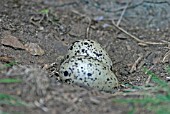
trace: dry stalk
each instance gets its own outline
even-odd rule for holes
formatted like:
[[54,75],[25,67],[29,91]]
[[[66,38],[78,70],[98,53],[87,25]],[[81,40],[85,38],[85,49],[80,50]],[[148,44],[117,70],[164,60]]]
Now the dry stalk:
[[137,66],[142,59],[143,57],[143,55],[140,55],[136,61],[134,63],[131,68],[130,73],[133,73],[131,72],[136,71],[137,67]]
[[163,42],[159,42],[145,41],[141,40],[135,36],[131,34],[122,28],[118,26],[114,23],[114,20],[112,20],[112,22],[113,26],[114,26],[119,30],[126,34],[127,35],[131,38],[135,40],[137,42],[142,44],[151,45],[166,45],[169,43]]

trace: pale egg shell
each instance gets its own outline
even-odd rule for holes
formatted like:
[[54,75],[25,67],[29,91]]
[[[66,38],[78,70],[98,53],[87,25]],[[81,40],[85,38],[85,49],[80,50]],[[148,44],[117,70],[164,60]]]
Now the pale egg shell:
[[110,69],[108,66],[97,60],[92,58],[93,57],[83,56],[74,56],[72,57],[67,59],[61,64],[59,72],[61,80],[64,82],[66,82],[72,84],[84,85],[85,86],[100,89],[98,90],[110,91],[114,90],[114,88],[118,86],[118,81],[115,75]]
[[100,44],[92,40],[88,40],[86,39],[84,40],[80,40],[76,41],[69,47],[68,52],[66,56],[66,58],[70,58],[74,56],[80,55],[89,56],[100,61],[105,64],[109,66],[110,69],[112,66],[112,61],[106,51],[102,48]]

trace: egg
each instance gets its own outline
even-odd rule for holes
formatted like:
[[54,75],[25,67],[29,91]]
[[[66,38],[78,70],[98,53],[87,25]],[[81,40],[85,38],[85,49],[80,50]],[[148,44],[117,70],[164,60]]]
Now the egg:
[[92,40],[88,40],[86,39],[84,40],[80,40],[76,41],[69,47],[68,52],[66,56],[66,58],[69,58],[75,56],[81,55],[85,56],[89,56],[100,61],[105,64],[108,65],[109,68],[113,67],[112,66],[112,62],[109,56],[106,51],[102,48],[100,44]]
[[69,84],[74,84],[86,87],[95,88],[99,90],[106,91],[113,91],[116,89],[114,88],[118,86],[118,80],[114,73],[113,73],[111,69],[112,67],[112,62],[109,56],[106,51],[102,48],[100,44],[92,40],[88,40],[84,39],[86,40],[80,40],[76,41],[69,47],[68,52],[65,57],[63,62],[61,63],[59,71],[60,80]]
[[59,73],[62,81],[67,83],[72,84],[82,85],[86,87],[97,88],[95,89],[106,91],[110,91],[114,90],[114,88],[118,86],[118,81],[115,75],[114,74],[107,65],[93,58],[92,57],[79,55],[80,56],[74,56],[65,60],[61,65],[60,68]]

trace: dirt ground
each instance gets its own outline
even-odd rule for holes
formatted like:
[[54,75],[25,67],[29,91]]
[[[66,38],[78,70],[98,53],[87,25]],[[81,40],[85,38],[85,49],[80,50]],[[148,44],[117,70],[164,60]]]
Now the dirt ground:
[[[145,85],[149,77],[143,71],[143,67],[150,69],[162,79],[167,80],[168,75],[164,69],[169,65],[169,46],[168,48],[170,34],[169,25],[169,14],[168,10],[170,4],[168,1],[150,0],[136,0],[129,2],[130,0],[57,0],[0,0],[0,54],[0,66],[15,60],[18,64],[0,71],[0,78],[12,77],[23,79],[23,83],[7,84],[0,84],[0,93],[6,93],[17,97],[31,105],[27,107],[23,106],[16,106],[0,105],[0,110],[13,114],[18,112],[22,114],[67,114],[65,113],[74,114],[105,114],[125,114],[129,112],[133,106],[132,104],[121,104],[112,101],[116,98],[139,97],[141,95],[135,95],[131,96],[122,93],[123,90],[128,89],[125,84],[138,86]],[[66,54],[69,44],[79,39],[92,39],[100,43],[106,50],[109,54],[113,62],[113,70],[117,77],[121,85],[124,85],[114,93],[106,93],[98,90],[81,88],[82,87],[68,85],[57,81],[55,76],[51,77],[53,69],[47,71],[46,69],[50,64],[56,62],[56,70],[58,69],[61,59]],[[24,49],[16,47],[15,46],[27,44],[28,43],[35,43],[41,47],[41,50],[39,55],[32,54]],[[17,44],[14,46],[5,44],[2,40],[8,37],[16,37],[21,44]],[[138,114],[150,113],[141,106],[135,106]],[[131,36],[127,35],[128,33],[135,36],[141,40],[138,40]],[[115,23],[119,22],[116,28]],[[162,43],[160,44],[155,44],[155,42]]]

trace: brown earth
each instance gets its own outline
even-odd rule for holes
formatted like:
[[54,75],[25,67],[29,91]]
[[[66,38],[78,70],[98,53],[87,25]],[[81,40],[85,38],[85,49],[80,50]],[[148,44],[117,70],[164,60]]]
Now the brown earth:
[[[32,114],[67,114],[86,114],[90,113],[95,114],[101,114],[105,113],[110,114],[124,114],[129,112],[134,106],[131,104],[124,104],[113,102],[113,99],[117,98],[136,97],[140,97],[140,95],[127,95],[123,93],[124,90],[130,88],[125,84],[137,86],[145,85],[148,77],[144,72],[143,69],[145,67],[150,69],[162,79],[166,80],[167,74],[165,70],[169,63],[169,55],[164,59],[165,55],[169,50],[167,43],[163,44],[153,44],[154,42],[169,41],[169,31],[168,24],[169,20],[165,17],[170,14],[164,13],[159,13],[159,9],[155,8],[144,10],[142,6],[147,4],[147,1],[142,3],[138,1],[129,4],[121,21],[119,26],[122,28],[145,42],[138,42],[121,31],[113,25],[112,21],[117,22],[120,18],[123,9],[120,8],[127,6],[125,0],[117,1],[119,0],[102,2],[102,0],[68,0],[19,0],[0,0],[0,40],[10,36],[15,37],[23,44],[30,43],[36,43],[46,52],[42,55],[33,55],[24,49],[20,49],[5,45],[1,41],[0,48],[0,66],[14,60],[18,63],[12,67],[3,69],[0,72],[0,78],[12,77],[24,79],[24,82],[17,84],[0,84],[0,93],[6,93],[17,97],[32,105],[27,107],[23,106],[18,106],[0,105],[0,110],[11,113]],[[43,69],[50,65],[51,63],[56,62],[56,69],[58,69],[61,59],[66,53],[69,45],[75,40],[87,38],[97,41],[103,46],[109,54],[114,64],[113,70],[122,86],[116,93],[107,93],[89,89],[81,88],[77,86],[71,86],[57,81],[55,77],[50,77],[50,73]],[[150,113],[141,106],[135,106],[138,113]],[[50,11],[46,13],[41,12],[46,8]],[[152,45],[146,45],[146,41],[150,41]],[[164,4],[160,3],[160,5],[170,4],[166,1]],[[156,12],[160,14],[157,18]],[[150,2],[150,6],[155,3]]]

